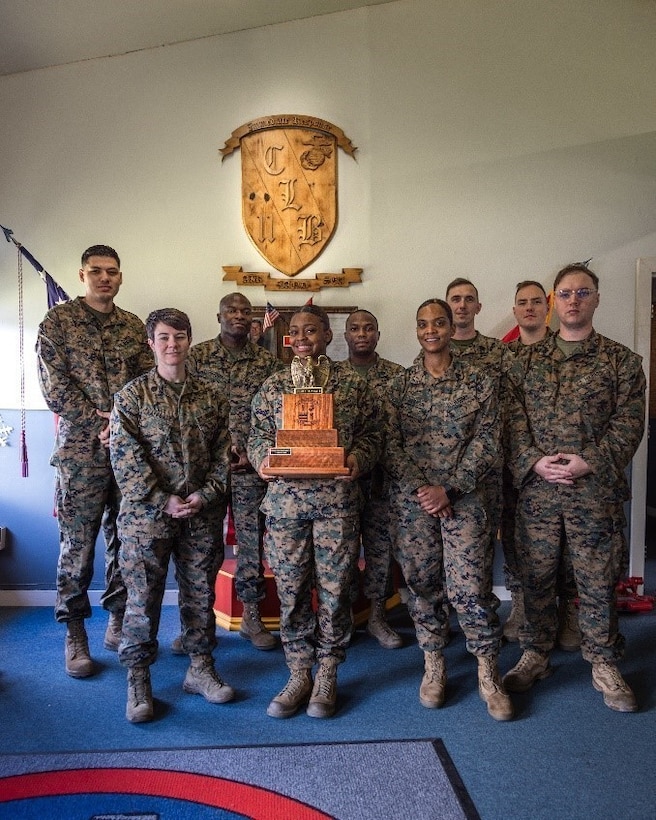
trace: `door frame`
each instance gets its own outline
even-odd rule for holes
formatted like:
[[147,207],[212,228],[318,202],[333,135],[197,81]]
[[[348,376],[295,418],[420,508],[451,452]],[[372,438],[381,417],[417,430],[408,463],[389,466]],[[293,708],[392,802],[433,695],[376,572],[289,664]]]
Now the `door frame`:
[[643,358],[643,367],[647,381],[647,397],[645,413],[645,434],[633,458],[631,468],[631,482],[632,496],[630,516],[630,562],[629,571],[630,575],[644,578],[646,541],[645,537],[646,527],[649,408],[649,391],[651,339],[652,280],[656,273],[656,257],[637,258],[636,271],[634,339],[634,350]]

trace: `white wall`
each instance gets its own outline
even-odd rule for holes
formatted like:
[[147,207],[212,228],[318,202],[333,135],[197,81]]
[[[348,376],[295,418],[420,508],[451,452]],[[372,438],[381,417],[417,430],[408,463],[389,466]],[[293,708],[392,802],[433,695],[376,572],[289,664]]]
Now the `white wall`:
[[[197,342],[215,334],[217,301],[235,285],[222,282],[222,265],[237,264],[251,270],[267,270],[241,225],[239,152],[220,162],[218,151],[235,127],[266,114],[295,113],[315,115],[339,125],[359,148],[356,161],[339,152],[339,227],[324,254],[300,276],[363,266],[364,284],[315,294],[316,303],[365,305],[380,317],[382,354],[408,365],[417,349],[413,325],[416,306],[427,296],[442,295],[449,279],[462,274],[477,282],[484,307],[478,321],[481,331],[500,336],[512,325],[510,307],[516,281],[530,276],[548,284],[561,264],[590,257],[602,281],[597,328],[624,343],[633,345],[635,257],[656,255],[656,3],[640,0],[401,0],[383,5],[127,55],[0,78],[0,218],[72,296],[78,294],[79,254],[89,245],[101,241],[117,248],[123,260],[124,284],[117,302],[144,317],[153,308],[172,304],[190,313]],[[16,253],[0,236],[0,409],[18,406]],[[32,267],[24,265],[28,407],[43,407],[33,374],[33,335],[45,309],[45,290]],[[303,299],[246,289],[253,303],[296,304]]]

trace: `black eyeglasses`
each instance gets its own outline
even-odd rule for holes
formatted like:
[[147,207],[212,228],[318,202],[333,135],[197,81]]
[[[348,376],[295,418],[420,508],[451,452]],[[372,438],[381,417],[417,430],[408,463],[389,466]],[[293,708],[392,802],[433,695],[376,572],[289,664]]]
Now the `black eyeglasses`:
[[596,289],[588,288],[583,287],[575,290],[567,289],[560,289],[555,292],[557,297],[562,300],[568,300],[573,296],[580,300],[587,300],[592,294],[597,292]]

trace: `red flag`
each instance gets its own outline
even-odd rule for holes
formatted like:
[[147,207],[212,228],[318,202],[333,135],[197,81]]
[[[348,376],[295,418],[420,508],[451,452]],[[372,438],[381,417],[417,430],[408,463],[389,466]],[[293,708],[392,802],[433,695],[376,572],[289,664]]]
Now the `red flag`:
[[313,305],[313,297],[310,297],[304,304],[304,306]]
[[508,343],[514,341],[519,338],[520,333],[519,326],[517,325],[502,337],[501,342]]
[[[501,342],[508,343],[517,340],[520,336],[520,330],[518,325],[516,325],[502,337]],[[546,326],[549,327],[551,320],[553,309],[553,289],[547,296],[547,300],[548,310],[545,322]]]

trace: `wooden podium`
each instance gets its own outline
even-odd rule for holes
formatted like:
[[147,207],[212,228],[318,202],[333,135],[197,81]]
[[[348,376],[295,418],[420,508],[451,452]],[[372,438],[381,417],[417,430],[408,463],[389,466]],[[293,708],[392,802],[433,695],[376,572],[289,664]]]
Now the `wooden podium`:
[[[217,626],[230,631],[239,631],[243,614],[243,605],[238,599],[235,588],[236,558],[228,557],[223,563],[217,576],[215,591],[214,615]],[[280,606],[274,578],[269,566],[265,562],[264,569],[266,596],[260,603],[260,612],[263,623],[269,629],[279,630],[280,616]],[[358,562],[357,579],[358,598],[353,602],[353,613],[355,625],[360,627],[366,623],[369,615],[369,602],[364,594],[363,587],[364,559],[360,558]],[[391,608],[399,603],[399,596],[396,592],[387,602],[387,609]],[[312,606],[316,611],[316,591],[313,590],[312,596],[313,600]]]
[[338,432],[333,426],[333,395],[324,393],[322,389],[309,387],[283,396],[283,428],[277,431],[275,447],[269,448],[269,466],[262,471],[271,476],[304,478],[311,477],[335,477],[349,474],[350,470],[345,465],[344,447],[338,446]]

